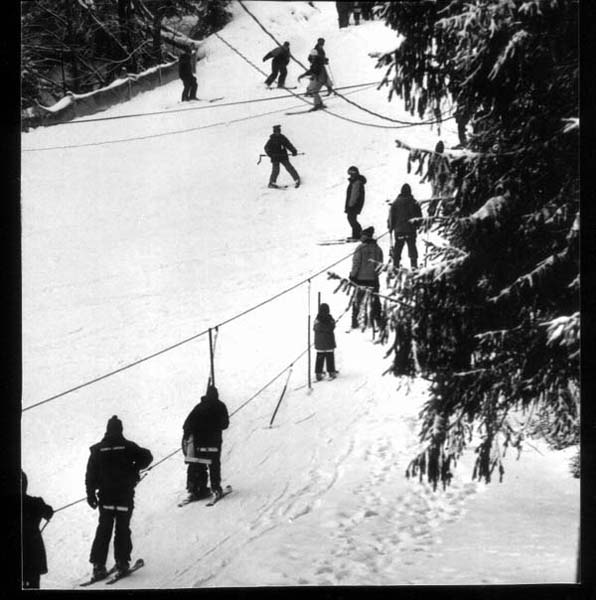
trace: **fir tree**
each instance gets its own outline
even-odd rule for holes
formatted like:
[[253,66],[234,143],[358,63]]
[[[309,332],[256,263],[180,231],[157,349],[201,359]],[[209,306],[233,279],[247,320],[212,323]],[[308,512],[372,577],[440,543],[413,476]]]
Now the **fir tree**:
[[389,318],[384,337],[392,335],[392,372],[396,375],[421,376],[430,380],[430,397],[423,410],[420,436],[426,449],[410,462],[407,475],[425,477],[435,485],[449,482],[455,462],[471,442],[477,450],[473,477],[489,482],[496,472],[503,476],[503,456],[510,445],[521,450],[524,437],[539,434],[557,448],[579,443],[579,285],[578,74],[578,3],[570,0],[491,0],[439,2],[386,2],[383,18],[403,38],[397,49],[378,60],[387,70],[385,81],[390,85],[390,98],[400,97],[410,113],[438,118],[451,103],[458,119],[471,133],[463,151],[438,153],[410,148],[409,166],[432,179],[440,200],[430,206],[420,225],[439,234],[445,243],[429,249],[430,265],[414,273],[396,272],[386,264],[391,299],[383,302]]

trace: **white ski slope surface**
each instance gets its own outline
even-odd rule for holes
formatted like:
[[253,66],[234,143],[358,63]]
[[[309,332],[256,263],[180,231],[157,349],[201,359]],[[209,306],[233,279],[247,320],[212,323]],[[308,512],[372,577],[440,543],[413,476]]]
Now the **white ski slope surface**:
[[[407,152],[395,148],[395,139],[434,147],[439,133],[428,126],[394,129],[361,126],[322,112],[288,117],[283,112],[305,105],[294,97],[280,100],[135,118],[37,128],[22,137],[23,408],[213,327],[348,256],[355,246],[319,246],[317,241],[350,233],[343,211],[348,166],[356,164],[368,180],[362,223],[384,233],[388,199],[407,181],[419,199],[430,196],[430,187],[406,171]],[[132,527],[135,558],[144,557],[147,566],[114,588],[169,588],[237,586],[430,584],[572,582],[575,574],[580,485],[568,473],[569,452],[554,453],[536,444],[518,462],[510,457],[504,482],[487,485],[471,482],[471,456],[461,464],[452,487],[435,492],[403,475],[417,447],[417,416],[426,396],[423,381],[406,384],[383,374],[388,365],[384,347],[372,344],[370,332],[346,333],[347,315],[337,323],[337,380],[317,383],[307,391],[307,358],[297,360],[273,427],[268,425],[286,379],[286,373],[246,405],[247,401],[306,349],[309,307],[314,320],[318,292],[337,319],[346,309],[347,296],[333,293],[335,283],[320,275],[307,284],[219,328],[215,355],[216,384],[233,417],[223,443],[223,479],[236,490],[216,507],[175,505],[185,494],[185,467],[180,453],[156,467],[138,485]],[[88,447],[102,437],[107,419],[115,413],[123,420],[125,436],[152,450],[156,462],[179,447],[183,419],[204,392],[210,364],[206,335],[151,360],[22,413],[22,462],[32,495],[40,495],[56,509],[83,497]],[[381,80],[370,54],[396,46],[396,34],[377,21],[338,30],[334,3],[249,2],[250,10],[303,61],[319,36],[324,37],[336,86]],[[44,532],[50,572],[41,578],[43,588],[72,589],[85,579],[97,515],[84,501],[57,513]],[[225,102],[282,95],[264,88],[263,77],[213,35],[206,43],[207,57],[198,64],[199,98],[225,97]],[[276,123],[304,155],[291,159],[304,180],[301,189],[267,190],[270,162],[255,163]],[[234,19],[220,35],[268,73],[261,58],[274,44],[239,6],[233,3]],[[95,116],[107,116],[179,108],[179,80]],[[386,102],[387,91],[368,88],[348,96],[366,107],[392,117],[413,121],[398,102]],[[377,125],[392,125],[332,96],[327,106],[339,115]],[[457,140],[451,120],[440,134],[449,146]],[[33,152],[27,149],[94,143],[98,145]],[[287,85],[293,85],[301,69],[291,62]],[[349,259],[331,269],[347,276]],[[145,139],[108,144],[98,142],[141,136]],[[282,168],[279,183],[292,183]],[[387,256],[387,236],[379,241]]]

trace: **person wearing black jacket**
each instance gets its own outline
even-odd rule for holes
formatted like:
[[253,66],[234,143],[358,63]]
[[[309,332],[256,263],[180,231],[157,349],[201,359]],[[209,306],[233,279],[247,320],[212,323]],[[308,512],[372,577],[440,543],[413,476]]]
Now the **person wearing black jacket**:
[[290,44],[286,41],[281,45],[267,53],[263,58],[263,63],[267,60],[272,59],[271,67],[272,69],[271,73],[264,82],[267,86],[271,85],[279,75],[277,87],[281,88],[285,86],[285,81],[287,74],[287,66],[290,60]]
[[273,188],[277,188],[276,182],[280,169],[280,163],[284,167],[293,178],[297,189],[300,185],[300,177],[291,163],[288,158],[287,150],[290,150],[293,156],[296,156],[297,150],[289,140],[282,134],[280,125],[273,125],[273,132],[264,147],[265,153],[270,157],[272,164],[272,169],[268,187]]
[[139,471],[149,466],[153,459],[151,452],[124,438],[122,421],[113,415],[108,421],[105,435],[100,442],[91,446],[86,472],[85,481],[88,504],[92,509],[99,508],[99,521],[89,559],[93,566],[93,576],[99,579],[107,577],[106,563],[110,540],[115,522],[114,547],[114,555],[117,573],[123,573],[128,570],[132,548],[130,522],[134,506],[134,490],[139,478]]
[[346,213],[348,221],[351,227],[351,240],[356,241],[360,239],[362,228],[356,217],[361,213],[364,204],[365,196],[365,185],[367,181],[365,177],[360,174],[357,166],[351,166],[348,170],[349,183],[346,190],[346,198],[344,212]]
[[182,94],[182,101],[198,100],[196,94],[198,85],[193,70],[193,64],[192,55],[190,47],[187,47],[179,58],[178,68],[179,70],[179,76],[182,81],[184,86]]
[[49,521],[54,513],[52,507],[46,504],[41,497],[34,497],[27,495],[28,480],[25,473],[21,471],[22,501],[22,582],[24,589],[38,589],[40,585],[40,575],[48,572],[46,553],[39,526],[42,519]]
[[401,189],[400,193],[392,204],[390,208],[388,219],[388,227],[389,231],[394,233],[395,243],[393,253],[394,267],[399,267],[403,248],[406,243],[408,247],[408,252],[412,269],[416,269],[418,256],[416,245],[416,225],[411,220],[422,216],[420,205],[413,197],[409,184],[404,184]]
[[222,495],[221,478],[221,461],[222,431],[229,427],[229,417],[226,405],[219,398],[218,390],[215,386],[209,385],[205,394],[189,414],[183,424],[183,432],[182,445],[185,456],[185,461],[188,465],[187,470],[187,490],[189,494],[189,501],[200,499],[209,496],[209,489],[207,485],[208,473],[213,494],[217,497]]

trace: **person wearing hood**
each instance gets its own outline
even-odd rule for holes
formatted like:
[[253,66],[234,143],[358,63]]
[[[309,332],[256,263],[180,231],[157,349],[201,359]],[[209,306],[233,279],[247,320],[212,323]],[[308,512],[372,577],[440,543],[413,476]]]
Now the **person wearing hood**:
[[38,589],[40,585],[40,575],[48,573],[46,553],[44,544],[39,526],[42,519],[49,521],[54,513],[53,508],[45,503],[42,497],[34,497],[27,494],[28,481],[25,473],[21,470],[22,508],[22,583],[24,589]]
[[88,504],[93,509],[99,509],[99,521],[92,546],[89,560],[93,565],[93,578],[100,579],[107,577],[106,563],[112,531],[115,524],[114,543],[114,555],[117,574],[127,573],[129,567],[132,547],[130,523],[134,506],[134,489],[140,478],[139,471],[149,466],[153,459],[152,452],[123,437],[123,422],[115,415],[108,420],[104,437],[100,442],[91,446],[86,470],[85,483]]
[[328,374],[330,379],[335,379],[337,373],[335,366],[334,350],[336,346],[334,331],[335,327],[335,320],[330,313],[330,309],[328,303],[321,303],[313,326],[314,334],[314,344],[316,352],[315,371],[316,380],[319,381],[323,379],[323,369],[326,363]]
[[281,133],[281,125],[273,125],[273,132],[270,136],[264,147],[264,151],[271,160],[272,166],[268,187],[273,188],[279,187],[276,183],[280,168],[281,163],[292,177],[296,188],[300,187],[300,179],[299,175],[289,160],[287,151],[289,150],[293,156],[297,156],[297,150],[287,137]]
[[388,219],[388,230],[394,234],[395,243],[393,251],[393,257],[394,265],[397,269],[400,264],[402,250],[406,243],[408,247],[408,252],[412,269],[416,269],[418,256],[416,245],[416,226],[410,219],[421,218],[422,214],[420,205],[413,197],[410,186],[407,183],[402,186],[400,193],[392,204],[390,208]]
[[352,259],[352,266],[349,278],[351,282],[359,286],[356,290],[352,308],[352,320],[351,325],[352,329],[358,328],[358,316],[362,302],[368,289],[373,293],[371,299],[371,318],[380,330],[384,327],[381,304],[378,296],[379,288],[379,278],[377,270],[384,260],[383,252],[374,238],[374,226],[362,230],[361,242],[354,252]]
[[347,219],[351,227],[351,234],[350,239],[353,241],[359,241],[362,231],[362,229],[357,219],[362,210],[365,199],[365,185],[367,181],[365,177],[360,174],[357,166],[351,166],[348,170],[348,177],[349,183],[346,190],[346,194],[345,207],[344,211],[347,215]]
[[[209,385],[205,394],[184,421],[183,430],[182,446],[187,464],[187,481],[188,501],[192,501],[207,497],[212,493],[217,497],[221,497],[223,491],[221,485],[221,461],[222,431],[229,427],[229,417],[226,405],[220,400],[217,388],[213,385]],[[211,490],[207,487],[208,475],[210,480]]]
[[285,85],[285,81],[287,74],[287,66],[290,60],[290,43],[286,41],[281,45],[267,53],[263,58],[263,63],[267,60],[272,59],[271,67],[272,69],[270,74],[265,81],[265,84],[269,87],[276,79],[278,76],[277,87],[282,89]]

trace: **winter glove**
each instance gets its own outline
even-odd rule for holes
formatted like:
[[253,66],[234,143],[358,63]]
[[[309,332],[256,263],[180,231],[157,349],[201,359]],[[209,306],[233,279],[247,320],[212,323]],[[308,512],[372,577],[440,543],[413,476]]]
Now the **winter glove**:
[[349,279],[352,283],[356,283],[355,278],[354,276],[350,275],[349,274]]
[[98,501],[95,492],[87,495],[87,502],[89,506],[93,509],[97,508],[98,504]]
[[298,155],[297,154],[297,151],[296,151],[291,154],[294,156]]

